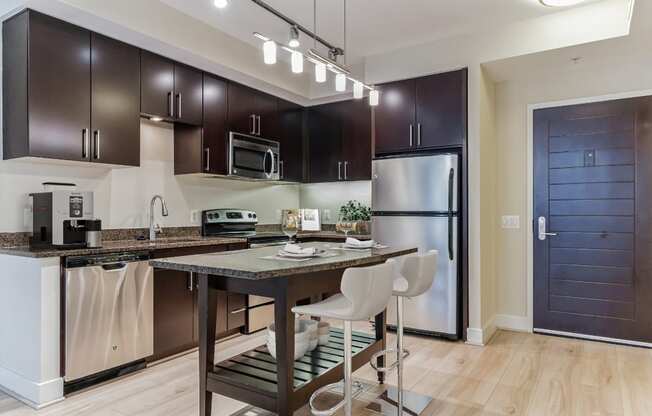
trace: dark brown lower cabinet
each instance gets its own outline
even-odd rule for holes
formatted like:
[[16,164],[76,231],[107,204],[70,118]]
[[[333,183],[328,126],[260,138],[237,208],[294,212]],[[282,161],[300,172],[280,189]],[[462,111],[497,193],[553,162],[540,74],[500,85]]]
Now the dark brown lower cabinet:
[[[169,270],[154,269],[154,353],[149,361],[156,361],[188,350],[197,347],[199,338],[198,323],[198,300],[197,296],[198,280],[189,273]],[[245,295],[219,292],[218,297],[216,335],[219,338],[233,334],[245,325]],[[162,251],[153,255],[157,258],[224,251],[227,247],[220,246],[207,248],[194,248]],[[240,249],[245,247],[240,245],[228,246],[229,249]]]

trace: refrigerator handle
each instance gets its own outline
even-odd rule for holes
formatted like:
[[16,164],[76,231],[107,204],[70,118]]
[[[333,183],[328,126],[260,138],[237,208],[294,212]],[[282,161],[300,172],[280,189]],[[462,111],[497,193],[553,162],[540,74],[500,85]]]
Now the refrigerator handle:
[[448,249],[449,259],[452,260],[454,259],[453,240],[453,215],[454,179],[454,175],[455,173],[452,167],[449,172],[448,185]]

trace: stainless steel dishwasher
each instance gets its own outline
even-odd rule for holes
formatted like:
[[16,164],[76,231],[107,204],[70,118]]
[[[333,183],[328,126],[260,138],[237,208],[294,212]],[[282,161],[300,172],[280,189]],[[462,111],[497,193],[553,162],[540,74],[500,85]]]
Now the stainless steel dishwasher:
[[67,257],[65,263],[65,371],[64,381],[76,383],[83,379],[91,379],[99,374],[139,361],[153,354],[153,269],[148,265],[149,253],[144,252],[89,256]]

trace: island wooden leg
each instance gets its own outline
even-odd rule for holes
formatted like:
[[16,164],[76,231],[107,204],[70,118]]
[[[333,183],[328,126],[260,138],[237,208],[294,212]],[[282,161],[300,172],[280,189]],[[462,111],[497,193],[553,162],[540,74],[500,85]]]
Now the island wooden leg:
[[[381,340],[381,350],[386,350],[386,311],[383,312],[375,316],[375,326],[376,340]],[[382,355],[377,358],[377,364],[379,368],[385,366],[385,357],[386,356]],[[377,372],[378,380],[380,384],[383,384],[385,379],[385,373],[381,372]]]
[[208,371],[213,371],[214,363],[216,323],[217,305],[217,291],[209,287],[208,281],[209,277],[204,274],[199,274],[198,309],[199,317],[199,382],[200,416],[210,416],[212,412],[212,399],[213,393],[207,390],[207,377]]
[[294,323],[295,319],[294,315],[291,311],[293,304],[288,301],[287,294],[281,294],[275,298],[275,313],[277,377],[278,397],[277,414],[280,416],[290,416],[293,414],[291,401],[293,400],[294,384],[293,380],[294,368]]

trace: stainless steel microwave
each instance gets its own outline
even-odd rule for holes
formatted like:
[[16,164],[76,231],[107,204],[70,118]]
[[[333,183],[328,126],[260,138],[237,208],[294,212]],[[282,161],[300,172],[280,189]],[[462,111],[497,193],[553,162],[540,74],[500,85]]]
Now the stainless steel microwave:
[[254,179],[269,180],[279,180],[279,162],[280,146],[279,142],[263,139],[256,137],[234,132],[229,132],[229,176]]

